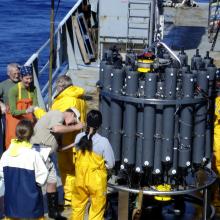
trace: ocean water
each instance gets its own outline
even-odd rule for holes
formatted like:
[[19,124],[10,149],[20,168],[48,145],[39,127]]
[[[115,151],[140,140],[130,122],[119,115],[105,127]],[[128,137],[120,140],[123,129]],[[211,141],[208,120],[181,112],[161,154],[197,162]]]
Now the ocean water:
[[[0,81],[1,81],[7,78],[6,71],[7,64],[12,62],[16,62],[20,64],[24,64],[29,57],[49,38],[50,16],[50,0],[0,0],[0,67]],[[60,5],[55,18],[56,25],[64,16],[73,6],[76,0],[60,0]],[[210,2],[207,0],[197,0],[197,2],[204,3]],[[58,0],[55,0],[55,12],[57,6]]]
[[[12,62],[16,62],[20,64],[24,64],[29,57],[49,38],[50,20],[50,0],[0,0],[0,67],[0,81],[1,81],[7,78],[6,71],[7,64]],[[73,6],[77,0],[60,0],[60,4],[56,14],[55,23],[56,27],[58,23],[64,16]],[[58,0],[55,0],[55,11],[56,11]]]

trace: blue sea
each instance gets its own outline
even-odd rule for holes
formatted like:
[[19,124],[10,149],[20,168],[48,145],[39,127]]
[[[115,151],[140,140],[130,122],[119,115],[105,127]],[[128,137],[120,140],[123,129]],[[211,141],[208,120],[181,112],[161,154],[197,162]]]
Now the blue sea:
[[[0,65],[0,81],[1,81],[8,77],[6,75],[6,70],[7,64],[12,62],[16,62],[20,64],[24,64],[29,57],[49,38],[50,16],[50,8],[51,0],[0,0]],[[55,18],[56,25],[64,16],[73,6],[76,0],[60,0],[60,5],[58,10],[56,14],[56,20]],[[58,0],[55,0],[55,11],[56,11]],[[200,2],[208,2],[208,0],[200,0],[196,2]]]
[[[0,0],[0,65],[0,82],[6,78],[7,78],[6,71],[7,64],[12,62],[16,62],[20,64],[24,64],[29,57],[49,38],[50,26],[50,8],[51,0]],[[65,15],[75,4],[76,0],[60,0],[59,7],[57,11],[55,21],[57,26],[58,23]],[[58,4],[58,0],[55,0],[55,12]]]

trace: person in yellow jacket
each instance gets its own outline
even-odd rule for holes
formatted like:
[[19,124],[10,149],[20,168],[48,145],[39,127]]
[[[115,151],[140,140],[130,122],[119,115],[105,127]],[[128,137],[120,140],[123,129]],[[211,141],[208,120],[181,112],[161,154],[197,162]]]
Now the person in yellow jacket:
[[[57,95],[55,97],[52,104],[51,110],[59,110],[62,112],[71,107],[75,107],[79,111],[80,115],[80,121],[84,123],[86,116],[86,109],[87,109],[85,100],[82,98],[85,92],[83,88],[73,85],[70,77],[66,75],[62,75],[57,79],[56,84]],[[68,150],[64,151],[58,153],[58,164],[60,172],[62,182],[64,189],[64,205],[71,205],[72,191],[74,179],[74,153],[72,148]],[[78,132],[68,133],[63,135],[60,147],[69,145],[74,142],[75,137]],[[42,117],[45,113],[45,111],[41,109],[37,109],[34,113],[37,118]]]
[[[82,98],[85,92],[83,88],[76,86],[72,85],[72,79],[68,76],[64,75],[59,77],[56,83],[57,85],[57,89],[58,95],[54,99],[52,106],[52,110],[57,110],[64,111],[70,107],[75,107],[79,111],[80,115],[80,121],[84,123],[86,115],[86,102]],[[73,184],[74,180],[74,170],[75,172],[73,149],[69,149],[69,150],[58,153],[58,164],[64,189],[64,205],[71,205],[72,193]],[[70,133],[63,135],[62,140],[62,146],[72,144],[78,131],[76,132]]]
[[[214,138],[213,155],[212,168],[216,173],[219,178],[220,174],[220,95],[219,93],[215,100],[215,111],[214,130]],[[220,193],[219,186],[219,181],[217,181],[214,185],[212,191],[212,201],[215,206],[219,206],[220,204],[220,198],[219,191]]]
[[72,220],[83,220],[84,218],[87,203],[90,201],[91,203],[89,210],[89,220],[104,220],[104,215],[106,203],[107,189],[107,169],[113,168],[115,161],[113,151],[108,139],[98,134],[97,131],[100,126],[102,122],[102,116],[100,111],[96,110],[91,110],[87,115],[87,127],[85,132],[79,133],[76,137],[74,144],[68,146],[71,147],[72,145],[76,149],[75,164],[75,178],[73,191],[72,204]]
[[213,167],[215,171],[219,176],[220,172],[220,95],[216,97],[215,102],[215,113],[214,130],[214,145],[213,152],[214,154]]

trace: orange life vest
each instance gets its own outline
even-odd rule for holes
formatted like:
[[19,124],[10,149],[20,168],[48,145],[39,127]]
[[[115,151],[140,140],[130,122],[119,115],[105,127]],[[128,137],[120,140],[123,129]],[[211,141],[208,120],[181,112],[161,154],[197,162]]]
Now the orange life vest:
[[[11,138],[12,139],[16,137],[16,127],[19,121],[23,119],[28,119],[34,122],[35,120],[34,115],[31,113],[21,115],[17,116],[13,116],[10,112],[10,110],[8,106],[6,113],[6,126],[5,145],[7,150],[11,142]],[[18,83],[18,99],[16,103],[16,106],[17,110],[25,110],[33,104],[31,97],[29,90],[28,93],[28,98],[22,99],[21,94],[21,85],[22,84]]]

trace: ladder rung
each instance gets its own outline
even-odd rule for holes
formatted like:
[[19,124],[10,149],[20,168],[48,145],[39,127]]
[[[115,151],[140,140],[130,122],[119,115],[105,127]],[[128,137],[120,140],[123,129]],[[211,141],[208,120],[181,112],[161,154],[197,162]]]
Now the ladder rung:
[[145,27],[147,28],[140,28],[130,27],[127,29],[135,29],[144,30],[148,30],[150,28]]
[[129,18],[151,18],[148,16],[129,16]]
[[139,2],[133,1],[129,1],[129,4],[135,4],[140,5],[138,4],[143,4],[148,5],[146,4],[151,4],[151,2],[147,1],[149,2],[142,2],[144,1]]

